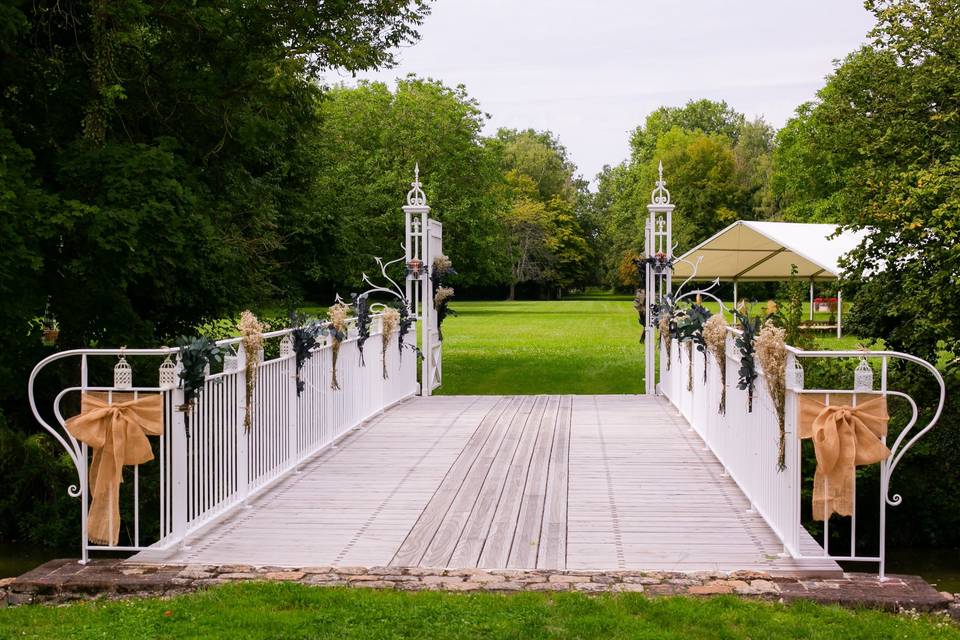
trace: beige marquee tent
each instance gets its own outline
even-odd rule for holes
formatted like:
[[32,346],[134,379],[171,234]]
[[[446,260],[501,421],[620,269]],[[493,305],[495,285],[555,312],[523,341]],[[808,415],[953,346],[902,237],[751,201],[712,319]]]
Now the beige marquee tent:
[[[696,270],[694,279],[734,282],[734,302],[737,296],[737,282],[777,281],[789,280],[793,265],[797,267],[797,277],[810,280],[811,321],[813,316],[813,294],[815,281],[833,281],[841,276],[840,258],[860,244],[867,232],[846,230],[837,234],[838,225],[758,221],[737,221],[677,258],[673,271],[674,279],[687,279]],[[842,301],[837,300],[837,336],[841,336]]]

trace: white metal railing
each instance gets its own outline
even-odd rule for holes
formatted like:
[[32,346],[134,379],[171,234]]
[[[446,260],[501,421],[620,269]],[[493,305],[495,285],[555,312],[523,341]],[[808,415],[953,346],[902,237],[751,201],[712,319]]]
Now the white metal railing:
[[[785,554],[797,558],[807,557],[801,547],[802,524],[801,519],[801,443],[798,437],[798,403],[800,394],[824,394],[829,405],[831,395],[843,394],[844,401],[856,406],[858,396],[851,388],[819,389],[794,388],[791,372],[798,361],[814,358],[869,358],[880,362],[880,386],[872,395],[903,398],[912,409],[912,416],[899,432],[890,448],[891,455],[879,464],[878,550],[876,554],[857,554],[858,525],[856,503],[850,521],[850,553],[831,553],[830,548],[830,520],[823,524],[822,556],[841,561],[878,563],[881,579],[885,573],[886,507],[901,504],[901,495],[889,495],[891,475],[908,449],[938,422],[945,400],[945,386],[941,375],[933,365],[918,357],[894,351],[805,351],[788,346],[785,416],[785,470],[777,471],[779,432],[776,410],[766,389],[766,376],[759,366],[753,399],[753,412],[748,411],[747,391],[737,388],[739,357],[733,341],[739,333],[736,329],[728,328],[726,351],[726,413],[720,414],[720,370],[712,354],[703,354],[693,349],[693,358],[686,343],[671,342],[671,369],[666,368],[666,346],[660,341],[659,389],[687,420],[750,501],[752,509],[760,514],[783,543]],[[914,431],[919,416],[916,404],[907,394],[888,388],[888,371],[891,360],[901,360],[919,365],[929,371],[939,386],[939,402],[934,414],[922,429]],[[691,365],[693,369],[692,385],[688,388]],[[703,377],[705,364],[707,372],[706,384]]]
[[[38,363],[29,377],[28,396],[36,420],[63,446],[78,472],[78,484],[68,487],[68,494],[81,500],[82,562],[87,562],[90,551],[136,551],[150,547],[163,549],[182,543],[187,535],[223,516],[288,473],[363,421],[418,391],[416,355],[411,351],[401,354],[396,334],[386,347],[387,378],[383,378],[383,341],[377,314],[364,349],[365,366],[361,366],[355,327],[340,346],[337,368],[340,390],[331,390],[332,348],[329,339],[316,348],[299,373],[305,389],[297,397],[294,353],[286,353],[259,363],[251,427],[248,433],[243,424],[246,399],[243,350],[239,337],[218,341],[219,346],[237,348],[238,363],[234,369],[208,375],[190,416],[188,437],[184,414],[176,408],[183,404],[183,389],[150,385],[127,388],[90,384],[93,359],[176,356],[177,348],[131,349],[77,349],[55,353]],[[88,542],[87,515],[90,502],[89,471],[91,451],[66,431],[61,404],[67,396],[101,391],[110,403],[117,393],[131,394],[158,393],[163,395],[163,434],[155,442],[156,461],[134,466],[121,486],[121,498],[132,507],[132,519],[123,522],[126,544],[107,545]],[[55,361],[79,358],[80,384],[59,391],[52,404],[53,425],[38,408],[34,385],[41,371]],[[155,478],[159,513],[145,513],[141,506],[149,497],[141,494],[142,474]],[[146,542],[140,535],[144,518],[155,518],[159,534]],[[263,334],[266,339],[282,339],[293,331],[288,329]],[[406,337],[409,342],[416,333],[413,328]]]

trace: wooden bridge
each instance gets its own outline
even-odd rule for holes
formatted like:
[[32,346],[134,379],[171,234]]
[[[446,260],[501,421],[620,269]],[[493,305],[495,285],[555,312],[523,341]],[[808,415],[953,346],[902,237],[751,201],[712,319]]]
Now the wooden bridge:
[[[236,563],[281,566],[397,566],[697,571],[760,570],[776,574],[840,574],[839,565],[827,558],[794,559],[783,555],[783,545],[681,415],[662,396],[485,396],[413,397],[366,422],[239,509],[192,534],[183,547],[170,551],[148,549],[135,556],[134,561],[212,564]],[[805,556],[823,552],[806,534],[801,542]]]

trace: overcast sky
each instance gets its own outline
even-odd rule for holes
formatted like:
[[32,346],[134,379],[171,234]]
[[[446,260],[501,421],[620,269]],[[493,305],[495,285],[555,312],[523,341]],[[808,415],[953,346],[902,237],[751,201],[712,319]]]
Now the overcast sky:
[[500,127],[549,129],[560,137],[583,176],[592,179],[604,164],[617,164],[628,156],[628,133],[659,105],[681,105],[690,99],[707,98],[725,101],[749,117],[762,116],[777,128],[783,125],[800,103],[812,99],[835,61],[863,44],[873,21],[859,0],[806,0],[800,3],[783,0],[599,0],[437,0],[421,31],[421,41],[399,51],[397,68],[358,76],[390,82],[411,72],[453,85],[462,84],[491,116],[488,133]]

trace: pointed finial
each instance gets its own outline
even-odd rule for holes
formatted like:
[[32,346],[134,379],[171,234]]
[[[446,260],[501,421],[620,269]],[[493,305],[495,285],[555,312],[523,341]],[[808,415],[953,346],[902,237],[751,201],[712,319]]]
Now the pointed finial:
[[651,204],[656,205],[670,205],[670,193],[666,188],[664,179],[663,178],[663,167],[662,160],[658,162],[658,178],[656,182],[656,186],[651,195]]
[[419,179],[419,165],[418,161],[415,163],[414,180],[411,184],[412,189],[407,194],[406,198],[408,206],[426,206],[426,199],[425,194],[422,189],[422,185]]

